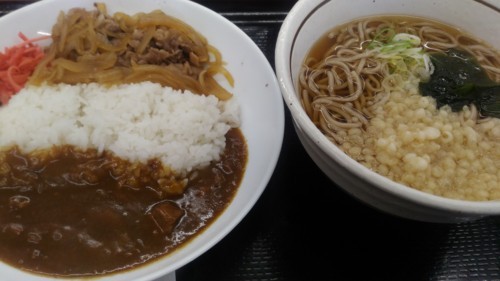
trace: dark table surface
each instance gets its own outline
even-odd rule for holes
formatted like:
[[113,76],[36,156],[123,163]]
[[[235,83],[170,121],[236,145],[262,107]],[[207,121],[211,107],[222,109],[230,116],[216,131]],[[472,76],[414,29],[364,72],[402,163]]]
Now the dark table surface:
[[[197,259],[176,271],[177,281],[230,281],[327,280],[500,280],[500,218],[488,218],[473,222],[454,224],[439,224],[418,222],[399,218],[382,213],[367,206],[346,194],[326,177],[311,160],[303,148],[294,131],[289,112],[285,107],[285,133],[281,154],[273,175],[266,189],[254,207],[238,226],[221,241]],[[248,34],[261,49],[273,67],[275,42],[282,22],[296,0],[197,0],[202,4],[226,17]],[[0,16],[33,2],[25,0],[9,1],[0,1]]]

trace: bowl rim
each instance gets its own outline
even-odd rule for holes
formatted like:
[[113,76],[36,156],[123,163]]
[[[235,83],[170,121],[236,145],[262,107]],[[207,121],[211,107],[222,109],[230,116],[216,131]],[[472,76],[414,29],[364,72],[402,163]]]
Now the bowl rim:
[[[278,34],[275,52],[275,66],[277,76],[286,105],[290,111],[294,122],[318,145],[322,152],[327,154],[330,159],[334,159],[340,165],[365,181],[388,193],[402,198],[408,201],[422,205],[463,214],[486,215],[500,214],[500,200],[484,201],[471,201],[448,198],[424,192],[407,186],[389,179],[371,170],[350,157],[323,135],[306,114],[295,92],[295,87],[291,77],[292,71],[291,60],[296,39],[302,28],[318,9],[332,1],[333,0],[299,0],[292,8],[285,18]],[[469,0],[478,3],[500,13],[500,1],[492,0]]]

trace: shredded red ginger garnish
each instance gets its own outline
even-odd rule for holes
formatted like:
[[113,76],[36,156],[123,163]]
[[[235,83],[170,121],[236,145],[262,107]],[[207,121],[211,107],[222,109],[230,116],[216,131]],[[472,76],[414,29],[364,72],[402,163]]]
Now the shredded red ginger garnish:
[[40,61],[44,56],[43,50],[38,46],[34,44],[34,42],[50,38],[50,36],[43,36],[31,39],[28,39],[21,31],[18,35],[23,41],[23,42],[11,47],[5,48],[5,52],[0,52],[0,101],[2,105],[7,104],[11,97],[22,89],[32,73]]

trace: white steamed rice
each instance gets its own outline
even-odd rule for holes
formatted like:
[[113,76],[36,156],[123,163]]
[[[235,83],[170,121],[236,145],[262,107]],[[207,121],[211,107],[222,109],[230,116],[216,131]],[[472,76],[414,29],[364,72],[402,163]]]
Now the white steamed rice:
[[143,162],[153,158],[158,158],[166,165],[181,173],[207,165],[210,161],[218,159],[225,146],[225,135],[231,127],[238,127],[240,122],[238,105],[234,97],[225,103],[212,96],[204,96],[178,91],[149,82],[144,83],[119,85],[108,88],[96,84],[60,85],[39,87],[29,86],[22,90],[11,99],[8,104],[0,108],[0,147],[8,147],[16,145],[25,153],[58,145],[68,144],[84,149],[95,148],[100,151],[107,150],[124,159]]

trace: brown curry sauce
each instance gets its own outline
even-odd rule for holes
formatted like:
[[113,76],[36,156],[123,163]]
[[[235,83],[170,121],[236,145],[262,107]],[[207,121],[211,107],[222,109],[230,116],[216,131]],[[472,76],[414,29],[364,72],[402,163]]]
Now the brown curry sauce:
[[[155,175],[158,171],[158,164],[154,161],[128,172],[117,175],[117,166],[132,164],[119,159],[101,156],[93,152],[83,153],[68,147],[55,147],[49,156],[38,158],[34,155],[23,155],[15,148],[2,153],[0,168],[5,175],[0,176],[0,259],[12,266],[36,273],[57,276],[79,276],[104,274],[133,268],[166,255],[196,236],[220,215],[233,198],[244,174],[247,161],[247,147],[240,129],[231,129],[226,136],[226,147],[221,159],[200,170],[190,172],[187,186],[180,191],[167,192],[158,185]],[[134,174],[135,184],[130,184],[130,173]]]

